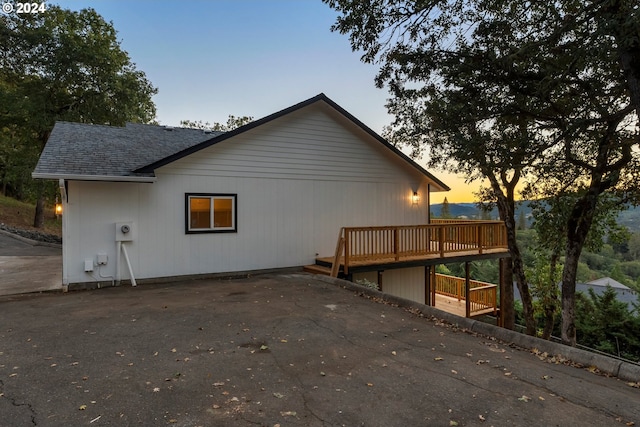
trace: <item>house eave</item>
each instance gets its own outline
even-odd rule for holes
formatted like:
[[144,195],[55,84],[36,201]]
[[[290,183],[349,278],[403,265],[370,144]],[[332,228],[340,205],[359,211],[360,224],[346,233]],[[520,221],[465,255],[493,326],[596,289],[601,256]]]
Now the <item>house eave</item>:
[[91,181],[114,182],[122,182],[145,183],[153,183],[157,181],[157,176],[121,176],[99,175],[68,174],[38,173],[32,173],[32,178],[37,179],[52,179],[57,180],[62,179],[70,181]]

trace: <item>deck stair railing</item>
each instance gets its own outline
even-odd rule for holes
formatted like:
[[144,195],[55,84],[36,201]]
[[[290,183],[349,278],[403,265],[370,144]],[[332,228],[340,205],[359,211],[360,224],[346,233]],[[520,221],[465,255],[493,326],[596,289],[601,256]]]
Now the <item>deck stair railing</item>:
[[334,267],[341,259],[343,254],[344,273],[348,274],[350,263],[362,261],[371,261],[390,262],[411,259],[411,257],[437,256],[442,257],[450,253],[474,251],[480,254],[489,249],[507,248],[506,231],[503,221],[456,221],[422,225],[396,226],[347,227],[341,229],[334,259]]
[[[497,309],[497,285],[474,280],[469,281],[470,286],[469,297],[471,313],[492,309],[495,316]],[[467,299],[466,290],[465,279],[461,278],[437,273],[435,286],[436,293],[453,298],[455,298],[459,301]]]

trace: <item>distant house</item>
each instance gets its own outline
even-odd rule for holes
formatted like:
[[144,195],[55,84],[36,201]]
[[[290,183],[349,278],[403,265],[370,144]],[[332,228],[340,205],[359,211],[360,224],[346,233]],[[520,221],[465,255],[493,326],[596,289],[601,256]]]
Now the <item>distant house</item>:
[[[612,288],[616,293],[617,300],[626,303],[630,311],[634,310],[634,304],[639,304],[637,292],[611,278],[606,277],[603,278],[584,283],[576,283],[576,292],[582,292],[585,296],[589,296],[589,290],[593,290],[596,295],[600,295],[604,293],[608,286]],[[519,301],[521,300],[519,292],[515,283],[514,284],[514,291],[515,299]]]
[[[449,190],[446,185],[324,95],[320,95],[226,133],[128,123],[124,128],[64,122],[57,122],[33,173],[34,178],[57,180],[63,197],[63,285],[236,272],[300,266],[314,263],[317,255],[333,255],[340,227],[429,224],[429,192]],[[424,273],[420,273],[422,296],[424,300]]]
[[611,287],[616,293],[616,299],[628,305],[629,310],[634,310],[634,304],[639,303],[637,293],[633,290],[626,286],[609,277],[607,277],[584,283],[576,283],[576,290],[582,292],[587,296],[591,288],[597,296],[604,293],[607,287]]

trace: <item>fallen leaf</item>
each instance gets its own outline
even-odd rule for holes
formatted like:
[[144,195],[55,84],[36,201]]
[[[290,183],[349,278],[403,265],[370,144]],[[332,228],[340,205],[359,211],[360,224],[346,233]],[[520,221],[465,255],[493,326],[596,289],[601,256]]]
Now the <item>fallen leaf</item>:
[[260,350],[261,350],[263,351],[268,349],[268,346],[264,345],[261,345]]
[[395,356],[396,355],[397,355],[396,351],[392,351],[391,354]]
[[441,357],[435,357],[434,360],[436,361],[440,361],[445,360]]
[[160,390],[160,388],[159,387],[155,387],[154,389],[153,387],[153,392],[159,392]]
[[449,426],[457,426],[459,425],[458,422],[451,420],[450,419]]
[[293,411],[284,411],[280,413],[282,414],[280,415],[285,416],[297,416],[297,412]]
[[528,402],[532,399],[525,395],[521,396],[523,397],[518,398],[519,401]]
[[274,392],[273,395],[275,397],[280,399],[284,397],[285,397],[284,394],[278,392]]
[[80,404],[79,410],[86,410],[87,406],[88,405],[83,405],[85,404],[81,405]]
[[368,388],[369,387],[373,387],[375,385],[372,383],[367,383]]
[[544,397],[540,396],[539,397],[538,399],[541,401],[545,401]]
[[289,342],[285,339],[281,339],[280,342],[282,343],[286,343]]
[[452,370],[450,371],[454,374],[455,374],[459,373],[455,370]]
[[479,420],[484,422],[486,420],[484,416],[483,415],[479,415]]
[[174,353],[178,351],[177,350],[176,348],[172,348],[171,351],[172,352]]

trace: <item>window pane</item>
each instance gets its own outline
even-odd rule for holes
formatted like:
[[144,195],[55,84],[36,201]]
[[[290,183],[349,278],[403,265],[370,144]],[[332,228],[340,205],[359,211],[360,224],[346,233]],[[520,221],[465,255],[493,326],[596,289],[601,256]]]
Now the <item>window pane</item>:
[[190,228],[195,229],[202,228],[206,229],[211,228],[211,216],[210,211],[211,207],[210,198],[190,198]]
[[214,228],[233,228],[233,199],[229,198],[214,198]]

